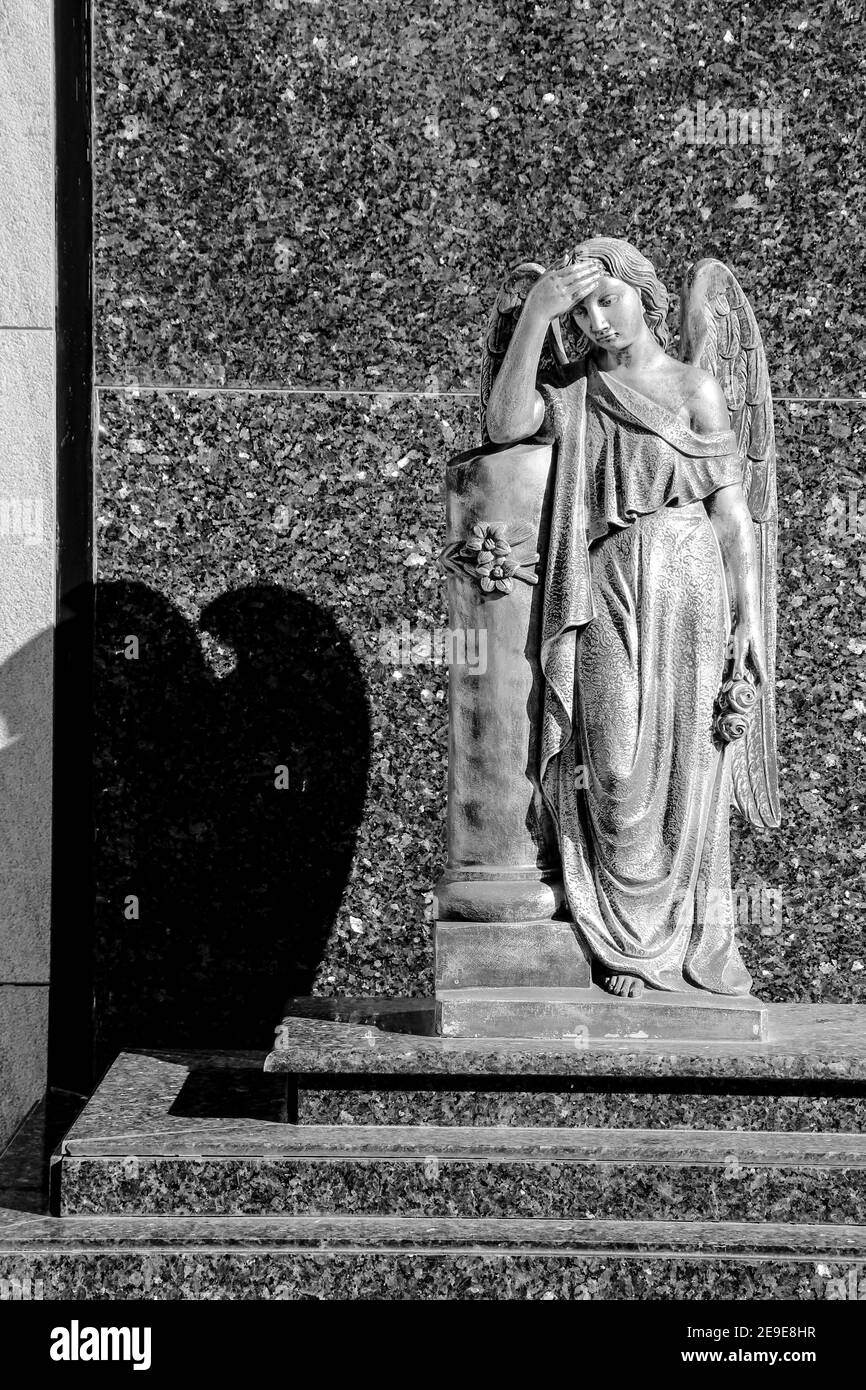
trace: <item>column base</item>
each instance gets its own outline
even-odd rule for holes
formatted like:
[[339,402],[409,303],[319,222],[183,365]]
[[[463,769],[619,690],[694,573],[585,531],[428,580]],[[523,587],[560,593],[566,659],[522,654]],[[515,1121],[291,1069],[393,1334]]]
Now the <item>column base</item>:
[[571,922],[547,918],[538,920],[508,921],[437,921],[434,934],[436,996],[443,991],[512,988],[587,988],[592,984],[590,961],[581,940]]

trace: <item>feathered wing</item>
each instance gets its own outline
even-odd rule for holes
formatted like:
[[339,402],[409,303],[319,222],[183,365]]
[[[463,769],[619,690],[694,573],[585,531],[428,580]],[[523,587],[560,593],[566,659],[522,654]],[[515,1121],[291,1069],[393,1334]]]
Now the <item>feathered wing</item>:
[[758,560],[762,626],[767,656],[767,686],[748,724],[745,736],[727,747],[732,766],[733,801],[740,813],[755,826],[773,828],[780,825],[776,738],[775,671],[778,514],[777,510],[775,437],[771,391],[765,353],[754,313],[735,275],[723,262],[705,258],[688,269],[681,297],[681,358],[713,374],[724,391],[744,468],[744,488],[754,527]]
[[[501,366],[520,314],[530,289],[545,271],[545,267],[538,262],[522,261],[510,270],[500,288],[486,327],[482,355],[480,390],[482,443],[491,443],[486,426],[487,406],[494,380]],[[563,338],[563,325],[556,321],[548,331],[539,361],[538,376],[540,380],[555,380],[558,372],[570,361]]]

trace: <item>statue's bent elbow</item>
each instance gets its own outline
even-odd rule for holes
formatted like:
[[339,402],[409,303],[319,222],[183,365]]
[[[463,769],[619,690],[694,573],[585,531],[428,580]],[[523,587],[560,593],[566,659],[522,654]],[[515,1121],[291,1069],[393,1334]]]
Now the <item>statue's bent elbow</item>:
[[496,413],[491,413],[488,407],[486,422],[487,434],[491,442],[496,445],[516,444],[530,437],[534,432],[533,426],[525,421],[520,422],[516,427],[513,421],[505,422],[497,418]]

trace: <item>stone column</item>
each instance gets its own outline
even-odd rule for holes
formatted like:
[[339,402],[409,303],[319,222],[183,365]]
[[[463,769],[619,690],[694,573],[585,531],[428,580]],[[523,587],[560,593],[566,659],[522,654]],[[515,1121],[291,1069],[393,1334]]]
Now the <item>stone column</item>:
[[48,1004],[52,726],[52,631],[55,607],[55,254],[52,14],[51,0],[5,0],[0,9],[0,277],[0,844],[3,850],[0,895],[0,1148],[45,1090]]
[[542,684],[539,657],[545,551],[552,477],[552,447],[523,444],[456,456],[447,469],[447,543],[441,557],[448,574],[451,657],[449,680],[448,862],[435,890],[435,980],[441,1032],[453,1035],[463,1031],[452,1006],[479,992],[486,998],[503,990],[589,987],[587,958],[568,918],[564,904],[555,834],[540,797],[536,741]]

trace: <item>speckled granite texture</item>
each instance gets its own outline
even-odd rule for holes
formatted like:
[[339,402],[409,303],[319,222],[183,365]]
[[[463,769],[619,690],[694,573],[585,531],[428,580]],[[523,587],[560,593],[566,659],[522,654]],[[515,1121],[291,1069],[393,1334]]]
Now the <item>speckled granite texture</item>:
[[[718,254],[737,270],[763,327],[777,397],[839,396],[836,402],[779,401],[781,517],[779,719],[784,828],[773,835],[734,828],[733,852],[744,953],[765,1001],[815,1000],[826,1013],[812,1049],[555,1056],[446,1054],[427,1036],[374,1038],[354,1024],[335,1049],[310,1017],[294,1030],[299,1118],[364,1123],[520,1124],[642,1126],[664,1145],[663,1128],[862,1129],[863,1046],[839,1033],[830,1001],[862,1002],[864,683],[864,428],[862,361],[864,208],[857,62],[864,28],[853,0],[801,9],[699,4],[494,4],[234,0],[94,0],[94,223],[98,403],[96,1012],[100,1060],[127,1046],[267,1047],[286,995],[423,997],[432,993],[431,895],[444,858],[446,674],[415,645],[445,623],[445,587],[434,560],[443,539],[444,460],[476,439],[474,392],[483,324],[502,269],[518,255],[554,256],[591,231],[627,235],[653,258],[674,293],[690,258]],[[313,1171],[268,1146],[294,1110],[292,1073],[261,1075],[263,1053],[225,1055],[218,1072],[180,1063],[181,1086],[159,1121],[164,1082],[141,1063],[115,1078],[67,1143],[69,1201],[93,1210],[258,1212],[262,1215],[0,1218],[0,1276],[43,1278],[45,1298],[819,1299],[863,1257],[862,1182],[853,1147],[835,1167],[748,1164],[739,1186],[718,1165],[660,1163],[638,1182],[623,1163],[569,1165],[559,1156],[439,1160],[439,1170],[393,1155],[378,1167],[338,1148]],[[779,145],[677,144],[676,124],[713,103],[769,117]],[[408,629],[414,659],[398,669],[380,656],[382,629]],[[277,1211],[352,1209],[351,1218],[268,1216]],[[162,1152],[168,1131],[186,1134],[186,1150]],[[582,1202],[582,1221],[550,1216]],[[770,1139],[724,1135],[723,1146]]]
[[[607,1130],[563,1132],[555,1127],[522,1127],[520,1134],[452,1133],[447,1122],[421,1133],[401,1117],[383,1123],[390,1126],[384,1136],[377,1127],[330,1128],[331,1121],[299,1126],[289,1122],[269,1092],[274,1076],[263,1075],[261,1054],[231,1054],[231,1063],[222,1060],[227,1054],[170,1052],[158,1054],[120,1054],[57,1150],[59,1158],[150,1158],[171,1154],[202,1158],[217,1154],[234,1158],[272,1158],[311,1153],[367,1153],[414,1154],[423,1143],[461,1153],[508,1153],[517,1146],[521,1153],[556,1154],[570,1146],[596,1144]],[[841,1134],[812,1137],[807,1134],[789,1141],[795,1150],[832,1156],[851,1152],[856,1143]],[[424,1080],[429,1089],[439,1080],[447,1090],[474,1083],[482,1095],[498,1079],[490,1076],[436,1078],[430,1067]],[[776,1082],[776,1095],[811,1098],[830,1089],[827,1083]],[[768,1145],[785,1146],[789,1140],[760,1134],[730,1136],[736,1148],[763,1151]],[[688,1145],[699,1155],[712,1142],[697,1125],[692,1136],[676,1136],[677,1154],[684,1159]],[[569,1085],[617,1092],[617,1077],[573,1077]],[[522,1078],[518,1085],[565,1087],[567,1078],[541,1075]],[[609,1137],[612,1150],[622,1158],[624,1147],[638,1142],[628,1129]],[[418,1085],[415,1076],[377,1076],[374,1086]],[[726,1086],[747,1087],[741,1082],[703,1082],[708,1097],[724,1095]],[[659,1133],[643,1135],[642,1144],[653,1153],[670,1141]],[[833,1090],[848,1104],[857,1093],[856,1084],[837,1082]],[[320,1086],[334,1080],[362,1084],[366,1078],[361,1071],[354,1077],[321,1078]],[[658,1084],[671,1091],[677,1083],[669,1076]],[[681,1081],[681,1089],[691,1088],[694,1101],[697,1082]],[[633,1078],[641,1072],[639,1059],[632,1059]],[[498,1083],[506,1087],[510,1078],[503,1076]],[[759,1083],[772,1095],[770,1082]]]
[[[443,460],[476,440],[475,402],[446,392],[474,391],[481,333],[501,268],[519,254],[551,255],[591,230],[631,235],[676,286],[690,256],[716,253],[734,264],[759,314],[777,396],[861,393],[863,187],[855,146],[859,12],[853,1],[754,14],[732,4],[657,6],[476,5],[440,0],[419,14],[393,3],[290,6],[266,1],[98,0],[95,7],[95,276],[99,394],[97,1011],[101,1059],[125,1045],[264,1046],[287,993],[423,995],[431,992],[430,896],[444,857],[446,671],[419,656],[398,670],[379,660],[381,629],[408,629],[412,646],[445,623],[445,588],[433,559],[443,539]],[[778,406],[783,547],[780,592],[779,721],[785,825],[774,835],[734,829],[734,861],[744,954],[765,1000],[863,999],[864,832],[863,531],[848,501],[863,475],[863,407],[789,402]],[[765,134],[744,144],[676,143],[674,129],[698,104],[765,113]],[[846,534],[829,524],[835,503],[855,517]],[[128,382],[160,384],[166,392],[117,390]],[[213,396],[184,392],[185,384],[221,388]]]
[[42,1280],[43,1299],[130,1300],[220,1299],[255,1300],[485,1301],[498,1300],[788,1300],[810,1302],[840,1295],[829,1291],[836,1284],[844,1291],[852,1277],[862,1283],[864,1264],[813,1258],[801,1261],[683,1257],[661,1260],[558,1255],[526,1255],[436,1254],[435,1258],[403,1254],[287,1254],[155,1249],[142,1253],[93,1251],[0,1253],[0,1278]]
[[[853,1224],[863,1219],[866,1202],[866,1139],[860,1133],[785,1133],[617,1128],[419,1126],[418,1122],[391,1126],[287,1124],[277,1108],[263,1104],[269,1087],[280,1078],[262,1073],[257,1054],[141,1053],[120,1056],[63,1140],[55,1156],[53,1188],[63,1216],[264,1216],[544,1218],[626,1221],[686,1221]],[[331,1029],[368,1033],[368,1048],[375,1048],[372,1032],[337,1023]]]
[[556,1089],[432,1089],[418,1090],[405,1085],[388,1089],[303,1087],[297,1090],[297,1108],[289,1111],[302,1125],[410,1125],[610,1127],[715,1129],[721,1131],[808,1131],[862,1133],[866,1128],[866,1092],[855,1096],[835,1090],[825,1095],[790,1095],[773,1093],[766,1083],[748,1092],[651,1089],[640,1091],[618,1088],[606,1077],[595,1088],[583,1083],[558,1083]]
[[839,1298],[860,1278],[866,1255],[861,1216],[865,1149],[862,1135],[721,1133],[539,1128],[477,1131],[450,1128],[311,1127],[282,1124],[263,1098],[270,1078],[256,1053],[163,1053],[120,1057],[64,1138],[53,1163],[66,1214],[60,1219],[0,1210],[0,1276],[38,1287],[42,1298],[461,1298]]
[[[372,1001],[364,1022],[330,1022],[323,1018],[287,1017],[282,1020],[274,1048],[265,1061],[265,1072],[289,1074],[308,1086],[342,1077],[377,1085],[380,1077],[412,1083],[475,1078],[478,1084],[587,1078],[646,1085],[693,1080],[707,1089],[743,1082],[798,1090],[840,1085],[861,1086],[866,1082],[866,1040],[859,1006],[794,1004],[769,1006],[767,1040],[750,1042],[637,1039],[496,1039],[452,1039],[409,1034],[377,1026],[376,1001]],[[124,1073],[134,1076],[139,1065],[148,1070],[149,1063],[129,1055],[124,1060]]]
[[[471,434],[470,407],[383,398],[362,400],[103,395],[99,523],[100,585],[97,593],[100,935],[98,1005],[107,1053],[124,1044],[266,1045],[288,993],[356,991],[432,992],[430,913],[433,884],[443,861],[447,734],[446,667],[428,663],[400,666],[379,659],[383,630],[426,632],[447,625],[444,585],[435,561],[443,519],[442,457]],[[139,636],[139,659],[125,659],[126,635]],[[129,894],[138,897],[137,920],[124,918]]]
[[758,1166],[740,1162],[736,1154],[717,1152],[714,1160],[699,1163],[604,1159],[596,1163],[519,1158],[490,1159],[423,1156],[412,1158],[203,1159],[149,1158],[137,1161],[133,1173],[123,1160],[63,1159],[63,1214],[172,1215],[363,1215],[445,1217],[527,1217],[665,1221],[682,1220],[860,1223],[866,1219],[866,1163],[846,1166],[844,1159],[828,1164]]
[[[579,6],[438,0],[420,10],[389,0],[293,5],[264,0],[173,0],[156,8],[149,0],[97,0],[94,79],[97,362],[100,379],[330,386],[472,387],[476,377],[479,328],[501,269],[519,255],[553,256],[591,231],[627,235],[654,257],[677,290],[688,258],[712,253],[732,262],[755,300],[778,391],[847,393],[863,386],[856,350],[866,324],[858,268],[864,249],[862,164],[855,147],[862,93],[862,14],[856,0],[823,0],[807,8],[685,2],[667,9],[646,1]],[[676,144],[682,107],[697,114],[699,104],[784,113],[768,144]]]
[[[106,391],[101,396],[98,613],[99,907],[98,1007],[106,1053],[125,1045],[264,1046],[287,993],[424,995],[432,992],[431,890],[443,861],[446,766],[446,670],[427,661],[397,667],[380,660],[380,633],[407,625],[413,637],[445,625],[444,586],[433,560],[443,538],[443,459],[475,438],[471,404],[417,399],[129,393]],[[778,408],[782,536],[778,700],[784,826],[774,834],[734,828],[733,853],[744,951],[762,999],[855,1001],[863,999],[864,834],[859,800],[864,780],[864,535],[835,533],[833,498],[847,499],[863,472],[866,417],[856,409],[794,403]],[[139,636],[139,659],[126,659],[128,635]],[[277,766],[288,768],[288,788],[273,786]],[[138,919],[126,918],[128,895],[138,897]],[[781,918],[761,891],[781,894]]]

